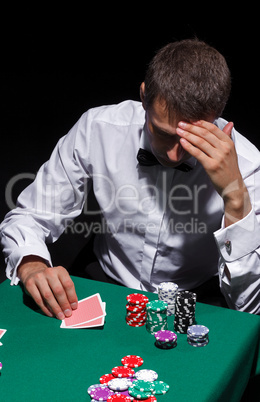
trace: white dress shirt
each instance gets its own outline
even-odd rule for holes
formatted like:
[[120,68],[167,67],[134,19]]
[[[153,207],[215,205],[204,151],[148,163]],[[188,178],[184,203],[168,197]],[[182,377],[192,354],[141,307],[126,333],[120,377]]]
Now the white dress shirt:
[[[193,289],[219,272],[220,285],[230,307],[253,313],[260,313],[260,227],[259,223],[260,201],[260,152],[245,138],[233,128],[232,137],[237,151],[240,170],[249,192],[253,209],[244,219],[226,228],[223,225],[223,201],[216,191],[202,166],[192,158],[187,162],[195,167],[189,173],[159,165],[146,167],[139,165],[136,156],[140,147],[150,150],[146,135],[145,113],[140,102],[126,101],[119,104],[91,109],[83,115],[67,135],[60,139],[49,160],[40,169],[34,182],[21,193],[16,208],[8,213],[1,226],[1,238],[7,265],[7,275],[13,284],[18,284],[16,269],[23,257],[31,254],[40,256],[52,265],[46,243],[55,241],[69,224],[73,228],[72,220],[82,212],[87,213],[87,196],[89,184],[93,183],[93,189],[102,212],[102,217],[95,243],[95,252],[104,271],[112,278],[129,287],[155,292],[161,281],[172,281],[177,283],[180,289]],[[227,122],[218,118],[214,123],[222,130]],[[231,280],[224,274],[225,263],[230,271]]]

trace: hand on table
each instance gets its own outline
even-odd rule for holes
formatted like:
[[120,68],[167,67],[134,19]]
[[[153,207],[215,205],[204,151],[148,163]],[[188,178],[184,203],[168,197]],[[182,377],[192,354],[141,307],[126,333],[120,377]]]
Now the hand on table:
[[67,317],[71,316],[73,310],[77,309],[78,301],[73,282],[65,268],[61,266],[53,267],[48,267],[42,258],[33,255],[24,257],[18,268],[18,276],[22,282],[26,290],[45,314],[50,317],[56,316],[57,318],[61,320]]
[[225,212],[225,225],[228,226],[246,216],[251,211],[251,205],[248,193],[239,169],[235,146],[231,138],[231,132],[234,124],[230,122],[224,127],[223,131],[213,124],[209,122],[201,120],[190,124],[182,121],[178,123],[177,133],[181,138],[180,142],[182,146],[189,154],[193,156],[201,163],[212,182],[216,190],[224,200]]

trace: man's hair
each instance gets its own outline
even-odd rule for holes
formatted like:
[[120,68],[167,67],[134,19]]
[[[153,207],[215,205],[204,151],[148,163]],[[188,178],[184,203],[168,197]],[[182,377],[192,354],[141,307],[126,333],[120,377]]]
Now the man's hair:
[[165,102],[166,108],[170,115],[177,116],[188,121],[219,117],[222,113],[229,97],[231,86],[231,81],[230,72],[224,57],[215,49],[204,42],[197,39],[189,39],[171,43],[159,50],[150,63],[147,70],[145,78],[145,92],[144,101],[147,109],[153,105],[154,101],[160,101]]

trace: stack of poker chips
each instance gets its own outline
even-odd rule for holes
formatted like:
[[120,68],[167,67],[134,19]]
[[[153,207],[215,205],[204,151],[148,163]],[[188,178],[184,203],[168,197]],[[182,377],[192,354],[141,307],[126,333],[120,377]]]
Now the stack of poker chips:
[[158,296],[159,300],[165,301],[167,304],[167,314],[168,316],[176,314],[175,313],[175,302],[176,294],[178,290],[178,286],[176,283],[172,282],[162,282],[159,284],[158,291]]
[[163,301],[159,300],[155,300],[148,303],[147,302],[146,309],[147,313],[146,326],[147,331],[153,334],[159,330],[163,330],[168,328],[167,319],[167,303]]
[[195,347],[201,347],[205,346],[209,343],[209,339],[208,336],[209,330],[206,326],[202,325],[193,325],[188,327],[187,334],[187,340],[189,344]]
[[155,343],[155,344],[158,348],[165,349],[170,349],[175,347],[176,345],[177,347],[177,336],[173,331],[167,330],[159,330],[161,331],[157,331],[154,335],[156,340]]
[[174,330],[180,333],[187,333],[188,327],[194,324],[195,318],[196,297],[196,293],[188,291],[180,291],[176,293],[175,313],[174,324]]
[[134,293],[133,294],[129,294],[127,297],[126,312],[126,323],[130,326],[135,327],[139,327],[145,325],[147,316],[146,310],[146,306],[149,301],[148,297],[142,294]]

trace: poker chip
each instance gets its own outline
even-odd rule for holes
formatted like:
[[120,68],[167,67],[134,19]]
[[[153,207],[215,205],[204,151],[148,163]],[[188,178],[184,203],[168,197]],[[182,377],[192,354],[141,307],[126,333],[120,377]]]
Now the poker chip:
[[152,392],[148,391],[141,391],[133,386],[128,389],[128,391],[130,395],[131,396],[138,399],[146,399],[152,395]]
[[1,362],[0,361],[0,369],[1,371],[3,366]]
[[108,397],[107,401],[110,402],[131,402],[131,398],[121,394],[115,394],[113,395],[109,397]]
[[101,384],[106,384],[111,380],[115,378],[113,375],[113,374],[108,373],[110,374],[105,374],[101,376],[99,380]]
[[135,372],[132,368],[123,366],[116,366],[111,370],[113,375],[116,377],[133,377],[135,373]]
[[124,366],[132,368],[140,367],[143,363],[143,359],[139,356],[135,355],[125,355],[121,360],[121,362]]
[[145,313],[144,315],[138,316],[131,316],[133,315],[129,316],[127,314],[126,318],[126,321],[133,322],[142,322],[146,321],[147,316]]
[[100,385],[100,383],[98,384],[94,384],[88,387],[88,390],[87,391],[89,395],[94,389],[99,387],[103,385]]
[[[155,396],[153,395],[151,396],[146,399],[145,398],[145,402],[157,402],[157,400]],[[137,399],[132,399],[132,402],[139,402],[139,400]]]
[[[101,401],[116,402],[137,402],[144,399],[147,402],[157,402],[155,395],[163,394],[168,391],[169,387],[167,384],[162,381],[157,381],[158,375],[155,370],[142,369],[135,372],[132,367],[140,367],[143,363],[143,359],[137,355],[127,355],[121,358],[121,362],[125,366],[116,366],[112,368],[111,373],[102,375],[100,378],[100,384],[93,384],[88,387],[88,393],[91,397],[93,402]],[[176,334],[172,335],[169,333],[164,334],[166,340],[175,339]]]
[[206,346],[209,342],[208,338],[207,340],[206,340],[202,342],[193,342],[188,340],[188,343],[192,346],[197,347],[201,347]]
[[142,304],[141,306],[135,305],[126,304],[126,310],[131,313],[139,313],[143,311],[144,310],[144,306]]
[[132,381],[130,381],[126,378],[115,378],[111,380],[110,380],[107,385],[111,390],[116,391],[122,391],[126,390],[132,385]]
[[167,304],[167,315],[170,316],[175,314],[175,302],[176,294],[178,290],[178,286],[176,283],[172,282],[161,282],[158,287],[158,296],[159,300],[165,301]]
[[95,388],[90,392],[90,396],[95,400],[102,401],[106,401],[110,395],[111,396],[114,395],[114,392],[106,386],[104,386],[100,385],[100,386]]
[[209,335],[209,330],[206,326],[202,325],[193,325],[188,327],[187,332],[187,340],[190,345],[196,347],[201,347],[206,346],[209,342],[208,333]]
[[126,315],[127,317],[138,318],[145,316],[147,314],[146,311],[143,311],[139,312],[127,312]]
[[139,327],[144,325],[146,321],[147,317],[146,310],[146,306],[149,301],[148,297],[142,294],[136,293],[132,293],[127,296],[126,313],[126,323],[130,326],[135,327]]
[[127,298],[128,303],[132,305],[146,305],[149,301],[148,297],[142,294],[137,293],[133,293],[128,295]]
[[154,389],[155,388],[154,383],[153,381],[137,380],[136,379],[133,383],[133,386],[139,390],[143,392],[148,392],[148,391],[152,392]]
[[153,381],[157,380],[158,376],[157,372],[153,370],[145,369],[144,369],[137,371],[135,374],[136,379],[139,380],[149,381]]
[[202,325],[193,325],[188,328],[187,333],[189,335],[200,338],[206,336],[207,334],[208,336],[209,330],[206,326]]
[[188,327],[194,324],[195,319],[196,297],[197,299],[196,293],[188,291],[178,291],[176,294],[175,306],[174,329],[176,332],[183,333],[187,333]]
[[164,394],[167,392],[168,392],[169,388],[170,388],[168,384],[162,381],[160,381],[156,380],[155,382],[154,380],[154,387],[153,394],[157,395]]
[[159,330],[161,331],[157,331],[154,335],[156,340],[155,343],[155,344],[158,348],[165,349],[169,349],[174,348],[177,344],[177,336],[173,331],[165,330]]
[[127,326],[128,325],[132,327],[140,327],[145,325],[147,323],[144,321],[140,323],[136,323],[131,321],[127,321],[126,319]]
[[161,300],[153,300],[155,301],[148,302],[146,306],[147,313],[146,326],[147,331],[151,334],[153,334],[158,331],[161,330],[166,330],[168,326],[167,323],[167,303]]
[[152,301],[147,303],[147,307],[146,305],[147,311],[154,312],[164,312],[167,308],[167,303],[161,300],[154,300]]

